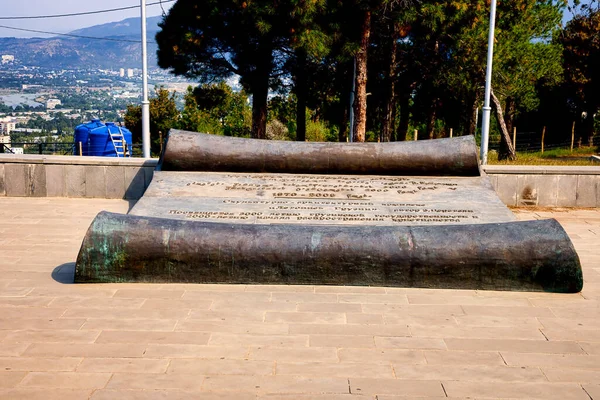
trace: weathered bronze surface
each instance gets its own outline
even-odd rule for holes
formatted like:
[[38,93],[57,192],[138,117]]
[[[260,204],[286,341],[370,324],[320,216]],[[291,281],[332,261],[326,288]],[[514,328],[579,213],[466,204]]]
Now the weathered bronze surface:
[[77,259],[76,282],[178,282],[376,285],[416,287],[576,292],[581,290],[583,281],[579,259],[566,233],[555,220],[516,222],[514,216],[496,195],[487,177],[478,169],[475,143],[472,138],[445,139],[412,143],[368,144],[296,143],[226,138],[173,130],[150,187],[128,215],[102,213],[92,222]]
[[103,212],[94,221],[85,239],[77,261],[76,282],[124,282],[271,283],[405,286],[411,287],[573,292],[581,291],[583,281],[577,255],[562,227],[554,220],[489,224],[409,227],[278,225],[249,225],[188,221],[114,214]]
[[476,145],[472,136],[436,140],[382,143],[350,143],[273,141],[225,137],[184,131],[171,130],[158,167],[161,171],[209,171],[232,172],[263,172],[309,174],[341,174],[439,176],[480,176],[479,170]]

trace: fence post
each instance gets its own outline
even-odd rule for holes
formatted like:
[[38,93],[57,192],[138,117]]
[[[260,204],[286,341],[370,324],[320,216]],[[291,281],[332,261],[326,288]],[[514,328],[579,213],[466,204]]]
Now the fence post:
[[39,154],[42,155],[43,153],[43,145],[42,143],[38,143],[39,150]]
[[513,127],[513,145],[516,153],[516,136],[517,128],[515,127]]
[[415,141],[418,140],[418,130],[415,129],[414,132],[414,139]]
[[542,133],[541,146],[541,152],[543,155],[544,151],[544,141],[546,129],[546,125],[545,127],[544,125]]
[[575,121],[573,121],[572,128],[571,145],[571,152],[573,152],[574,144],[575,134],[574,136],[575,130]]

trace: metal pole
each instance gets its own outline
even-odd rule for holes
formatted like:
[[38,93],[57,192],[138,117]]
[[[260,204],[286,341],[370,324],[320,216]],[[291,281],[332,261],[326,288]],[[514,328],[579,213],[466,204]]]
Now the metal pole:
[[516,138],[517,128],[515,127],[513,127],[513,145],[516,153]]
[[349,118],[350,122],[349,133],[349,142],[353,142],[354,128],[354,110],[355,90],[356,68],[356,58],[354,58],[353,76],[352,85],[352,89],[350,95],[350,107]]
[[491,113],[490,100],[492,72],[493,54],[494,32],[495,28],[496,6],[496,0],[491,0],[490,20],[489,25],[488,48],[487,61],[485,90],[484,105],[482,111],[482,129],[480,155],[482,165],[487,165],[487,159],[489,136],[490,114]]
[[573,152],[574,144],[574,140],[575,134],[574,136],[575,130],[575,125],[576,121],[573,121],[572,127],[572,131],[571,144],[570,151]]
[[146,18],[146,0],[141,0],[141,17],[142,63],[142,84],[143,88],[142,113],[142,131],[143,153],[143,158],[150,158],[150,115],[148,95],[147,47]]

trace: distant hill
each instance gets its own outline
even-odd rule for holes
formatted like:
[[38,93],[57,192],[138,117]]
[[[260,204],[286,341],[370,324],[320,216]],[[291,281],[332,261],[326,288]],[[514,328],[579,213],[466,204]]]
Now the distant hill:
[[[114,22],[91,26],[70,32],[70,34],[97,37],[134,37],[139,40],[141,33],[141,18],[130,18],[118,22]],[[147,30],[148,38],[154,38],[155,35],[160,29],[158,25],[162,18],[158,16],[147,18]]]
[[[101,40],[60,36],[48,38],[0,38],[0,54],[12,54],[19,64],[31,66],[44,66],[50,68],[70,68],[74,67],[83,68],[93,67],[102,68],[139,68],[141,64],[141,44],[117,40],[140,40],[141,22],[139,18],[130,18],[121,21],[92,26],[71,32],[74,35],[115,39],[115,41]],[[154,37],[159,29],[158,24],[161,20],[160,16],[147,18],[148,41],[154,41]],[[156,44],[148,44],[148,61],[150,66],[156,66]]]

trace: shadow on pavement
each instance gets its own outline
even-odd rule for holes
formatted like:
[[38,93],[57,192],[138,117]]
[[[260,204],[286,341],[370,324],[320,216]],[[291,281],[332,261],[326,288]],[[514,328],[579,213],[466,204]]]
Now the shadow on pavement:
[[75,262],[65,263],[56,267],[52,272],[52,277],[56,282],[64,284],[74,284]]
[[128,210],[127,212],[128,214],[137,203],[138,201],[138,199],[134,200],[128,200]]

